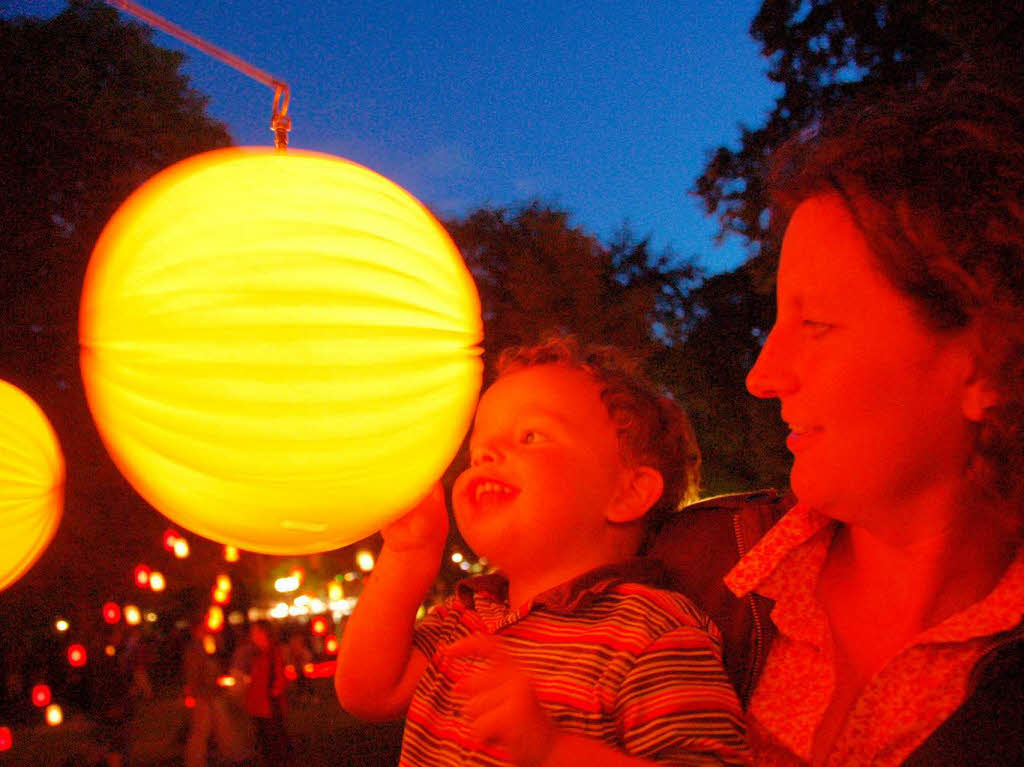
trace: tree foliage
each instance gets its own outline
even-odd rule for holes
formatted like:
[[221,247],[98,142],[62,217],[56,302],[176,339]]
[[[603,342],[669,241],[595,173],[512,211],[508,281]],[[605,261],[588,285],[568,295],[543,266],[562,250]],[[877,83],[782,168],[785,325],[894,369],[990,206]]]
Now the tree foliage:
[[486,356],[489,361],[506,346],[535,343],[550,331],[572,332],[585,341],[618,345],[642,360],[647,360],[672,337],[677,336],[687,313],[687,292],[698,277],[697,267],[679,260],[669,251],[655,255],[647,240],[638,240],[624,228],[608,246],[571,224],[566,212],[536,202],[512,213],[504,209],[478,209],[464,218],[447,222],[447,226],[465,259],[480,291],[485,329]]
[[86,264],[100,231],[120,203],[150,176],[184,157],[231,143],[225,127],[205,114],[205,101],[180,71],[183,55],[154,45],[148,27],[122,21],[114,10],[98,2],[74,2],[54,18],[0,18],[0,102],[4,104],[5,135],[0,158],[0,338],[0,377],[24,389],[41,405],[55,426],[68,466],[64,520],[41,563],[5,594],[5,599],[54,597],[35,593],[40,582],[59,580],[61,568],[76,567],[79,576],[61,590],[71,600],[108,583],[111,577],[101,569],[116,558],[150,549],[164,522],[136,496],[109,461],[92,424],[78,372],[77,310]]
[[736,234],[745,239],[752,255],[775,256],[778,246],[769,227],[766,195],[762,178],[767,159],[775,147],[821,118],[828,110],[860,94],[893,87],[912,87],[924,78],[963,63],[1000,72],[1024,70],[1021,48],[1024,43],[1024,18],[1021,3],[984,0],[764,0],[749,30],[770,62],[769,78],[784,88],[762,127],[742,127],[738,150],[724,146],[715,150],[694,188],[709,213],[719,216],[720,236]]

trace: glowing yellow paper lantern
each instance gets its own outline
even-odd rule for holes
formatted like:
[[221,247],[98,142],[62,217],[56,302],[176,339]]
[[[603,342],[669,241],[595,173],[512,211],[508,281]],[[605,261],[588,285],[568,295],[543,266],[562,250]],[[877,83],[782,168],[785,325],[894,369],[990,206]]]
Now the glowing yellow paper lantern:
[[27,571],[47,546],[55,533],[62,513],[64,482],[64,462],[56,436],[44,413],[28,395],[9,383],[0,380],[0,590],[4,589]]
[[425,494],[454,455],[469,424],[481,380],[479,302],[471,276],[446,232],[419,202],[391,182],[360,166],[337,158],[305,152],[231,149],[213,152],[182,162],[146,183],[119,210],[100,238],[89,266],[81,307],[81,365],[90,407],[111,456],[140,494],[172,520],[204,536],[252,551],[277,554],[304,554],[341,547],[371,534]]

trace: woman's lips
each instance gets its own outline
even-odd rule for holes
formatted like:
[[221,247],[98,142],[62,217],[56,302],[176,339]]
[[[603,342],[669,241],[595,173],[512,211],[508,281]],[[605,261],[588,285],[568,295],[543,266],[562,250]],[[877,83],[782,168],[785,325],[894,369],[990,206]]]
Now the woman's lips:
[[786,444],[788,449],[795,454],[808,448],[822,431],[820,428],[795,427],[791,426],[791,430],[786,439]]

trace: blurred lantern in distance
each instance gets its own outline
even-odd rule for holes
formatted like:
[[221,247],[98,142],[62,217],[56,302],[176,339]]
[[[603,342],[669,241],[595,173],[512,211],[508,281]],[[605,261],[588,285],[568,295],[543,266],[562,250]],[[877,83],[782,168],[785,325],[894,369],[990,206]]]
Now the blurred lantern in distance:
[[57,704],[49,704],[45,710],[45,718],[47,725],[54,726],[60,725],[63,721],[63,713],[61,707]]
[[31,691],[31,699],[34,706],[42,708],[50,704],[51,702],[51,691],[47,684],[38,684],[33,687]]
[[479,302],[473,280],[443,227],[417,200],[388,180],[359,165],[330,156],[292,150],[224,149],[190,158],[157,175],[132,195],[107,225],[91,257],[80,309],[81,368],[90,409],[113,460],[141,495],[172,520],[206,537],[251,551],[295,555],[335,549],[368,536],[420,499],[449,465],[470,423],[481,380]]
[[87,657],[86,651],[84,646],[80,644],[72,644],[67,651],[67,656],[69,664],[73,667],[81,667],[86,663]]
[[167,529],[162,536],[162,542],[165,549],[173,552],[176,543],[180,536],[176,530],[171,529]]
[[339,601],[344,598],[344,593],[342,585],[336,581],[331,581],[328,585],[328,599],[333,602]]
[[230,592],[232,588],[232,583],[229,575],[225,574],[220,574],[216,577],[215,586],[216,589]]
[[5,381],[0,381],[0,591],[24,574],[35,562],[52,539],[60,521],[63,505],[65,466],[55,432],[43,412],[27,394]]
[[104,621],[109,624],[115,624],[119,622],[121,618],[121,610],[120,606],[113,602],[107,602],[102,606],[101,611]]
[[55,627],[57,631],[62,633],[67,631],[69,628],[69,624],[64,618],[59,618],[55,623]]
[[205,625],[207,630],[212,633],[217,633],[221,631],[224,625],[225,620],[223,610],[219,605],[214,605],[208,608],[205,619]]
[[173,552],[176,558],[180,559],[184,559],[188,557],[190,553],[190,548],[186,539],[182,538],[175,539],[173,546]]
[[13,737],[12,732],[8,726],[0,726],[0,752],[7,751],[11,749],[13,745]]
[[230,591],[221,589],[214,586],[211,590],[211,601],[216,605],[224,606],[230,601]]
[[106,602],[102,608],[102,615],[105,622],[109,624],[115,624],[119,622],[121,618],[121,609],[115,602]]
[[140,625],[142,619],[141,612],[137,606],[133,605],[126,605],[124,608],[124,618],[127,625],[132,626]]
[[336,654],[338,650],[338,641],[335,635],[329,633],[324,639],[324,648],[326,653],[332,655]]
[[311,623],[311,630],[314,635],[321,636],[326,635],[328,626],[326,619],[322,616],[316,616]]
[[366,573],[370,572],[374,568],[375,562],[373,554],[369,551],[365,550],[359,550],[355,557],[357,567],[363,572]]
[[224,550],[224,559],[226,562],[233,563],[239,561],[239,550],[237,547],[229,545],[225,545]]
[[143,564],[139,564],[134,571],[134,580],[137,586],[142,587],[147,587],[149,584],[149,580],[151,572],[149,567]]
[[166,586],[165,578],[162,573],[158,571],[155,571],[150,574],[149,583],[151,590],[155,592],[160,592],[164,590]]

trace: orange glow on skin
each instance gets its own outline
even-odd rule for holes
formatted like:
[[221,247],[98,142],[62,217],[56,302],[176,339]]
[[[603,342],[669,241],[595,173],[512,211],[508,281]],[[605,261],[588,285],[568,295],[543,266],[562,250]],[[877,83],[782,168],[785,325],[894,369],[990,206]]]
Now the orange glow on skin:
[[448,466],[469,426],[482,376],[480,304],[473,279],[445,229],[417,200],[388,180],[356,164],[318,153],[232,148],[192,157],[162,172],[141,187],[117,211],[98,240],[86,274],[80,310],[81,369],[90,410],[106,446],[121,472],[147,501],[185,528],[223,543],[262,553],[299,555],[338,548],[371,535],[420,499]]

